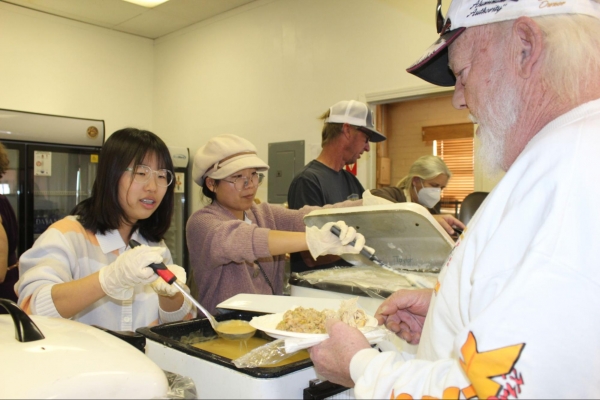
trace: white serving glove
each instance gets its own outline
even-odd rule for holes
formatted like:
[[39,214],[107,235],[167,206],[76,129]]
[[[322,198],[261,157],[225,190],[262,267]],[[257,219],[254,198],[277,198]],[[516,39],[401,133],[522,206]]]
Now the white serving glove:
[[369,190],[367,190],[363,192],[362,196],[363,202],[363,206],[377,205],[392,204],[394,203],[390,201],[381,197],[373,195]]
[[[344,254],[358,254],[365,244],[365,239],[363,235],[356,232],[355,228],[347,226],[343,220],[336,222],[331,222],[327,223],[321,228],[314,226],[306,228],[306,240],[311,256],[315,259],[319,256],[327,254],[339,255]],[[340,233],[339,237],[330,231],[333,224],[340,228]],[[356,244],[349,245],[354,239]]]
[[[180,291],[172,285],[167,283],[162,277],[160,277],[150,284],[151,286],[157,294],[161,296],[172,297]],[[167,265],[167,268],[174,274],[181,285],[185,284],[186,280],[186,273],[185,269],[177,265],[171,264],[173,265]]]
[[161,247],[150,247],[146,245],[140,245],[123,253],[112,263],[100,269],[99,278],[102,289],[109,296],[118,300],[124,300],[129,299],[133,296],[134,288],[137,284],[142,283],[148,284],[159,278],[148,265],[163,262],[164,253],[166,249]]

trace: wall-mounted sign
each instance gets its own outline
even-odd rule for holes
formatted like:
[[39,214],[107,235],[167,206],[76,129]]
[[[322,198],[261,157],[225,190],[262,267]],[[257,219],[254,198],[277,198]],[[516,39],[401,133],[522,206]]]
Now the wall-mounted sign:
[[184,191],[185,173],[181,172],[176,172],[174,182],[175,188],[174,192],[177,193],[184,193]]
[[34,151],[34,176],[51,176],[52,166],[52,152],[38,151]]

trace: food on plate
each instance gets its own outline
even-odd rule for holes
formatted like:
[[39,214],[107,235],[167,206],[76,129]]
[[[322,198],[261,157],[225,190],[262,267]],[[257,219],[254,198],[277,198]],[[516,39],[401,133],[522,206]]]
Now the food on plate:
[[364,310],[358,308],[357,302],[358,298],[353,298],[348,300],[342,301],[340,308],[337,313],[337,317],[343,322],[347,324],[352,327],[360,328],[365,326],[367,319],[366,315]]
[[310,333],[315,334],[322,333],[326,333],[325,326],[325,322],[327,318],[327,312],[332,310],[318,311],[312,308],[297,307],[284,313],[282,321],[278,323],[276,329],[286,331],[301,333]]
[[342,302],[338,311],[327,309],[320,311],[311,308],[297,307],[284,313],[282,321],[278,323],[276,329],[280,330],[300,333],[321,334],[326,333],[325,322],[330,318],[339,320],[353,327],[364,327],[366,323],[367,319],[365,312],[357,307],[357,302],[358,298],[348,299]]

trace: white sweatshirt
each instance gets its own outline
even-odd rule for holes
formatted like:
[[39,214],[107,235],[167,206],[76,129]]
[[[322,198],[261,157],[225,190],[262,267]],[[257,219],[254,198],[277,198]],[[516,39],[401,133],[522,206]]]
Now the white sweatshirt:
[[532,139],[501,181],[486,199],[455,246],[440,274],[429,309],[417,355],[413,360],[400,353],[363,350],[354,356],[350,370],[355,384],[355,395],[360,398],[422,398],[428,396],[439,398],[590,398],[600,398],[600,154],[600,100],[595,100],[573,110],[551,122]]

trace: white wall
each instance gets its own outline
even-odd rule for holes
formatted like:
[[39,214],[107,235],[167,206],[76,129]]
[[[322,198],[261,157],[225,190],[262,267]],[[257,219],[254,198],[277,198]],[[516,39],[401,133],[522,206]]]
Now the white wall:
[[[150,129],[160,135],[169,145],[189,147],[192,154],[213,135],[233,133],[246,137],[257,145],[260,156],[266,160],[268,142],[306,140],[306,162],[314,157],[314,149],[320,146],[320,124],[317,117],[331,105],[342,99],[364,100],[374,93],[411,91],[429,85],[403,71],[437,38],[434,26],[435,0],[259,0],[250,4],[154,41],[56,17],[0,2],[0,108],[105,120],[107,133],[128,126]],[[368,166],[373,166],[374,154],[363,156],[359,165],[359,177],[366,187],[374,186]],[[200,207],[199,190],[195,190],[192,208]],[[258,196],[264,201],[267,197],[267,185],[260,188]]]
[[[312,148],[320,146],[320,123],[316,118],[335,102],[346,99],[363,99],[367,93],[425,85],[422,81],[403,71],[436,39],[434,22],[436,0],[260,0],[254,3],[157,40],[155,45],[154,128],[169,144],[189,146],[192,154],[212,136],[225,133],[232,133],[245,137],[257,145],[260,157],[267,159],[269,142],[305,140],[307,144],[306,162],[313,158]],[[359,177],[368,188],[365,163],[369,158],[364,156],[359,165]],[[259,189],[258,197],[266,201],[267,187]],[[199,207],[199,188],[194,197],[193,209]]]
[[107,136],[116,130],[128,126],[152,129],[153,63],[153,40],[116,32],[30,10],[0,1],[0,108],[84,118],[104,119]]

